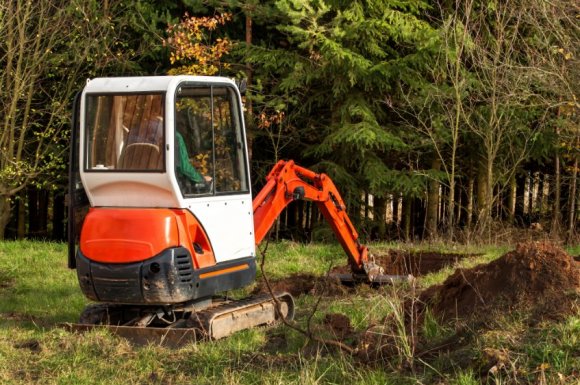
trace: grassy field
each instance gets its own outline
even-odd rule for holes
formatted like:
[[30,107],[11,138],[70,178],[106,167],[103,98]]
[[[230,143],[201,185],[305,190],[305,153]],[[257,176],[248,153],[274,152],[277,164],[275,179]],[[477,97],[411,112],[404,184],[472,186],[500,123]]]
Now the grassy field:
[[[555,384],[580,384],[580,315],[574,315],[565,320],[528,326],[514,313],[497,320],[498,327],[482,332],[472,330],[470,342],[448,352],[417,356],[406,339],[401,337],[397,355],[371,362],[328,346],[310,342],[302,335],[284,326],[247,330],[220,341],[194,344],[176,350],[157,346],[134,347],[124,340],[103,332],[92,332],[79,335],[67,332],[57,325],[62,322],[75,322],[87,302],[78,288],[75,272],[66,268],[66,246],[62,244],[31,242],[0,242],[0,384],[331,384],[512,384],[520,383]],[[398,301],[407,288],[388,287],[375,290],[363,287],[346,296],[318,298],[312,294],[297,298],[297,321],[305,329],[308,321],[314,333],[329,338],[323,319],[326,313],[341,313],[347,316],[356,331],[362,331],[399,311]],[[285,242],[269,245],[266,255],[266,272],[271,280],[297,273],[323,276],[331,265],[344,265],[345,258],[340,247],[325,245],[306,245]],[[451,251],[481,254],[460,262],[465,267],[494,260],[509,249],[504,247],[461,248]],[[453,329],[427,318],[421,333],[436,344],[453,336]],[[454,270],[450,267],[439,272],[420,277],[417,283],[420,289],[441,282]],[[390,248],[410,248],[408,245],[383,244],[370,247],[376,255]],[[578,247],[568,251],[575,256],[580,252]],[[439,249],[445,246],[421,246],[421,248]],[[250,287],[244,292],[234,293],[241,296],[254,288]],[[316,314],[311,313],[318,302]]]

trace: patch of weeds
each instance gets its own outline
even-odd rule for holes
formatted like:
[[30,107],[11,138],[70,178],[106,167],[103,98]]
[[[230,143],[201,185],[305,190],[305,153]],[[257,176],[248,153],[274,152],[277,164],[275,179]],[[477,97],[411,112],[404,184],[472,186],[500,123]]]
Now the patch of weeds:
[[452,385],[477,385],[481,384],[480,380],[478,379],[473,371],[474,370],[469,369],[469,370],[459,372],[451,382]]
[[0,291],[4,290],[9,289],[14,286],[15,281],[14,277],[9,274],[8,272],[1,270],[0,271]]
[[524,349],[526,353],[530,358],[530,364],[534,367],[539,367],[543,365],[545,370],[554,374],[567,375],[573,374],[574,369],[580,367],[580,318],[576,317],[571,317],[564,322],[549,326],[545,329],[540,329],[533,332],[528,336]]
[[435,343],[445,338],[449,337],[453,334],[453,330],[450,327],[444,326],[440,323],[432,313],[428,307],[424,313],[423,322],[421,327],[422,335],[426,340],[432,343]]

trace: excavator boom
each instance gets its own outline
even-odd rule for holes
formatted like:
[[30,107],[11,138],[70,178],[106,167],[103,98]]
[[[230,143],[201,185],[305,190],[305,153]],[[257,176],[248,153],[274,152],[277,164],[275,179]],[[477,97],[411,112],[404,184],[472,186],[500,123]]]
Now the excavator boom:
[[339,276],[342,280],[351,282],[359,280],[380,283],[389,282],[399,277],[383,276],[383,269],[375,264],[368,252],[368,248],[359,242],[359,236],[347,214],[345,205],[336,187],[330,178],[323,173],[319,174],[295,164],[292,160],[288,161],[281,160],[274,167],[267,177],[267,183],[253,201],[254,223],[256,244],[260,244],[266,236],[280,214],[291,201],[303,199],[315,202],[332,229],[347,255],[352,272],[352,276]]

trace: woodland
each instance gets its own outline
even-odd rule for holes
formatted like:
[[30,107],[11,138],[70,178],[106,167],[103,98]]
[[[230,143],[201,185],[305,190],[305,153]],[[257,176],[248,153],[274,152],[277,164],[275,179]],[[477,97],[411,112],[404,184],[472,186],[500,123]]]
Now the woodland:
[[[356,228],[366,240],[409,240],[438,239],[461,242],[477,240],[494,241],[507,234],[517,237],[521,229],[570,243],[577,242],[580,189],[578,181],[580,139],[579,106],[580,5],[570,0],[263,0],[102,0],[14,0],[0,2],[0,239],[66,239],[66,210],[72,101],[89,77],[188,74],[225,76],[246,81],[245,114],[254,194],[259,191],[269,170],[279,159],[292,159],[298,164],[329,175],[340,190]],[[315,205],[298,200],[282,215],[271,237],[320,242],[331,235]]]

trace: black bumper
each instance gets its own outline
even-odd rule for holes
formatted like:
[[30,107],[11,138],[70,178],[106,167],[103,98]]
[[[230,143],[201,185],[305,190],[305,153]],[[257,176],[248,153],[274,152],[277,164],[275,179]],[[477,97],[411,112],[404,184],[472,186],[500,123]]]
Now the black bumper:
[[[256,269],[255,258],[251,257],[220,263],[209,268],[197,269],[193,268],[191,255],[187,249],[179,247],[166,250],[156,256],[141,262],[124,264],[102,263],[92,261],[87,258],[78,250],[76,256],[76,266],[78,279],[82,290],[86,297],[95,301],[128,304],[155,304],[164,305],[181,303],[213,295],[217,293],[243,287],[251,283],[255,279]],[[237,266],[245,267],[225,274],[219,274],[219,270],[228,269]]]

